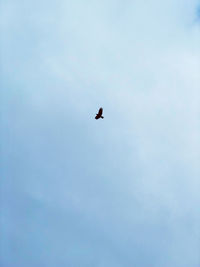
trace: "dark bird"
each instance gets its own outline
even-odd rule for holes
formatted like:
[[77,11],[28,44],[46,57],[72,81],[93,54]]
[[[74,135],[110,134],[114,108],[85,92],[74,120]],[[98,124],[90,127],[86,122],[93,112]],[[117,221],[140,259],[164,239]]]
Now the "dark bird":
[[103,119],[105,117],[102,116],[103,112],[103,108],[100,108],[98,112],[98,115],[97,113],[95,119],[97,120],[101,118]]

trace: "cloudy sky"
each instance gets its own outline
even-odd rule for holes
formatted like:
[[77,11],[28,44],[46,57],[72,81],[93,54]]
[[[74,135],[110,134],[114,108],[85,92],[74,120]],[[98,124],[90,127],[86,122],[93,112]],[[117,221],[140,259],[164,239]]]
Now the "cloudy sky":
[[[1,112],[0,137],[1,142],[0,221],[0,267],[186,267],[200,267],[200,108],[200,3],[196,0],[170,0],[166,1],[154,0],[100,0],[88,0],[28,1],[1,0],[0,18],[1,28],[1,77],[0,108]],[[100,106],[104,108],[104,120],[95,121],[94,116]]]

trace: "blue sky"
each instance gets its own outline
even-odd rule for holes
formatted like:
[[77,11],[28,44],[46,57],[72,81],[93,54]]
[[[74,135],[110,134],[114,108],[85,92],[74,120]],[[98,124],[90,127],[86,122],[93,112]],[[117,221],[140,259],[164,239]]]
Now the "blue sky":
[[[42,1],[2,0],[0,13],[1,31],[1,132],[1,168],[0,267],[135,267],[200,267],[200,169],[199,165],[200,157],[200,90],[200,26],[198,18],[199,1],[118,0],[86,1]],[[93,120],[99,106],[103,106],[105,119],[100,121]]]

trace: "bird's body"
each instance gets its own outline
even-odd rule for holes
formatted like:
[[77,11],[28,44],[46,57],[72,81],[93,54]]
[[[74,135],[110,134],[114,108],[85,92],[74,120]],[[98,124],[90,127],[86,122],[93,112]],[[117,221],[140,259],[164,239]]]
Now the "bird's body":
[[98,112],[98,114],[96,114],[95,118],[97,121],[100,117],[101,118],[103,119],[105,117],[102,116],[103,112],[103,108],[100,108]]

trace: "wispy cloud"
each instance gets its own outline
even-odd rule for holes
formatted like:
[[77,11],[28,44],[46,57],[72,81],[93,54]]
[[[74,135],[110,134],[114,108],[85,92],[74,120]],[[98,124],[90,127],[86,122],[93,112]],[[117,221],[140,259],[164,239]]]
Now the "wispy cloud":
[[[199,204],[200,149],[199,98],[200,40],[199,27],[193,23],[196,9],[196,1],[169,1],[163,2],[155,1],[85,1],[42,1],[16,2],[2,1],[1,31],[2,39],[1,47],[2,61],[1,77],[3,89],[1,93],[2,127],[1,135],[4,167],[1,175],[6,178],[1,182],[2,191],[2,244],[4,254],[1,261],[3,266],[80,266],[117,267],[148,266],[179,267],[186,266],[197,267],[199,263]],[[94,120],[95,113],[99,106],[104,106],[105,119],[99,123]]]

